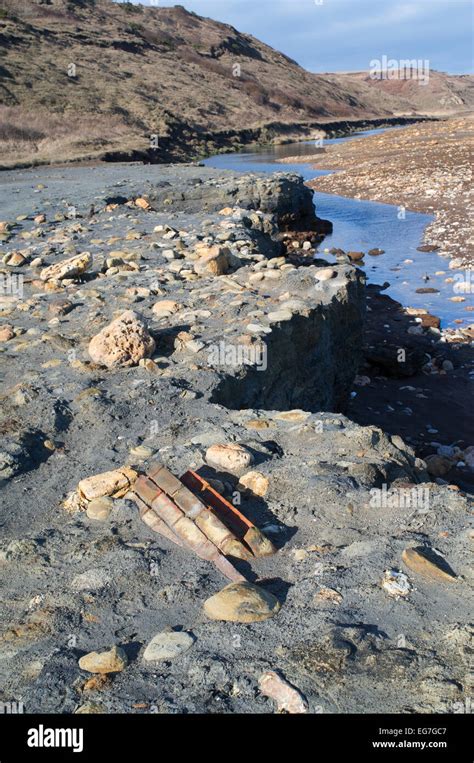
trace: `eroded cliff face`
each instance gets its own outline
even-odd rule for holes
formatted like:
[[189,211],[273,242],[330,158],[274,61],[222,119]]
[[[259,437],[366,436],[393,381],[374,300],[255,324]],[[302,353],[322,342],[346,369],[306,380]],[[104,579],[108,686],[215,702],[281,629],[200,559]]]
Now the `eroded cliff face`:
[[[308,411],[345,411],[353,381],[361,362],[362,331],[365,306],[363,280],[360,274],[334,271],[334,279],[323,288],[317,280],[317,269],[307,268],[303,278],[299,282],[293,281],[295,297],[282,302],[281,308],[272,315],[271,332],[265,336],[266,369],[261,368],[262,364],[252,367],[245,367],[234,373],[225,375],[213,393],[211,400],[233,409],[256,408],[284,411],[299,408]],[[291,316],[286,314],[295,309]]]
[[[466,497],[429,481],[423,464],[399,437],[353,423],[343,415],[360,354],[365,294],[358,269],[314,260],[311,236],[299,246],[286,258],[278,225],[309,218],[311,194],[290,177],[240,177],[199,167],[107,167],[99,169],[41,170],[33,186],[30,172],[4,176],[19,193],[5,193],[4,248],[10,257],[2,273],[11,290],[1,298],[3,367],[0,520],[0,573],[5,594],[1,601],[0,677],[6,699],[24,698],[25,712],[88,712],[90,704],[79,659],[87,652],[119,647],[129,653],[129,664],[101,686],[93,701],[96,712],[133,712],[137,699],[164,712],[264,712],[272,709],[257,688],[262,672],[280,669],[305,694],[311,712],[442,711],[464,697],[469,645],[466,587],[457,581],[442,589],[403,567],[409,600],[393,598],[381,584],[387,570],[402,568],[402,552],[415,541],[437,543],[459,576],[468,575],[465,537]],[[67,498],[84,478],[125,466],[144,472],[158,459],[178,476],[190,468],[215,481],[222,493],[271,537],[279,551],[243,570],[280,599],[281,610],[271,621],[244,624],[207,621],[202,604],[226,583],[212,565],[157,536],[140,519],[135,504],[126,497],[105,500],[97,513],[77,511]],[[205,453],[212,444],[243,444],[268,488],[263,497],[243,488],[240,475],[209,466]],[[193,632],[192,646],[178,659],[152,665],[142,658],[146,644],[168,626]],[[429,490],[429,510],[417,489]],[[75,203],[75,219],[63,202]]]

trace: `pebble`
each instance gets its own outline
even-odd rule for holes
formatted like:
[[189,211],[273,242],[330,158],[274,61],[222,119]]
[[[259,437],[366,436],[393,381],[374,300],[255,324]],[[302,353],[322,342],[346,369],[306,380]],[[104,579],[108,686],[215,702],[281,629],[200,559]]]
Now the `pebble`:
[[129,452],[131,456],[139,460],[145,460],[149,458],[153,455],[153,449],[143,445],[138,445],[138,446],[131,448]]
[[110,582],[110,576],[106,569],[100,568],[94,568],[78,575],[73,578],[71,585],[73,589],[77,591],[88,590],[100,590],[106,587]]
[[193,646],[195,639],[192,635],[186,632],[165,632],[156,635],[147,646],[143,655],[143,661],[150,662],[164,660],[171,660],[186,652]]
[[292,313],[290,310],[282,309],[277,311],[268,313],[267,319],[272,323],[282,322],[292,319]]
[[[446,582],[454,582],[458,579],[455,574],[447,569],[443,569],[441,564],[446,564],[440,556],[439,561],[435,558],[431,560],[427,554],[431,552],[422,548],[406,548],[402,554],[402,560],[406,566],[414,572],[436,581]],[[430,555],[434,556],[433,551]]]
[[93,260],[92,256],[88,251],[50,266],[42,270],[40,274],[40,279],[44,281],[51,280],[74,279],[88,270],[92,265]]
[[108,368],[137,365],[141,359],[152,355],[155,349],[155,341],[150,335],[142,318],[135,312],[128,310],[123,313],[106,327],[98,334],[91,339],[88,349],[89,354],[93,361]]
[[90,501],[87,506],[86,513],[89,518],[99,521],[105,521],[109,516],[113,507],[113,500],[107,497],[102,497]]
[[235,443],[229,444],[215,444],[209,447],[206,452],[206,461],[210,466],[232,472],[244,469],[251,465],[253,458],[252,454],[244,447]]
[[153,304],[152,311],[155,316],[161,319],[161,318],[168,317],[175,313],[179,310],[180,306],[176,301],[170,300],[163,300]]
[[451,459],[445,456],[442,456],[435,454],[425,457],[425,460],[428,473],[433,476],[438,477],[443,477],[449,472],[453,465],[453,463]]
[[397,597],[405,597],[409,595],[412,587],[406,575],[403,573],[393,570],[386,570],[383,577],[381,584],[383,588],[390,596]]
[[111,650],[99,653],[95,652],[88,653],[79,659],[79,666],[81,669],[91,673],[105,674],[119,672],[123,671],[128,664],[128,660],[125,651],[119,647],[113,646]]
[[274,671],[268,671],[261,676],[259,680],[259,688],[261,693],[275,701],[278,713],[296,714],[300,714],[308,712],[308,702],[302,693],[282,676]]
[[252,583],[243,582],[229,584],[218,593],[206,600],[204,604],[204,611],[210,619],[244,623],[264,621],[276,615],[280,609],[280,604],[274,595]]
[[261,473],[256,471],[251,471],[239,478],[239,485],[251,491],[255,495],[262,497],[267,493],[269,485],[269,481],[267,477]]
[[321,268],[323,269],[318,269],[315,276],[318,281],[325,281],[330,280],[337,276],[337,271],[331,268]]
[[0,328],[0,342],[4,342],[9,341],[15,337],[15,333],[12,326],[8,324],[1,327]]

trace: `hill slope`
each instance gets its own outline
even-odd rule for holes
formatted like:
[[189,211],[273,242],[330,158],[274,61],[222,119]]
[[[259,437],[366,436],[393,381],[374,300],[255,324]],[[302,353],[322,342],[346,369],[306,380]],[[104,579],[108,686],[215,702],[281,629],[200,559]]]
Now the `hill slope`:
[[4,166],[21,161],[32,163],[100,156],[107,152],[129,153],[150,148],[150,135],[156,135],[159,148],[154,152],[156,160],[182,159],[218,148],[297,129],[330,119],[381,117],[414,112],[413,103],[356,77],[311,74],[281,53],[230,26],[199,17],[180,6],[162,8],[115,4],[106,0],[0,0],[0,42],[3,52],[0,68],[0,163]]

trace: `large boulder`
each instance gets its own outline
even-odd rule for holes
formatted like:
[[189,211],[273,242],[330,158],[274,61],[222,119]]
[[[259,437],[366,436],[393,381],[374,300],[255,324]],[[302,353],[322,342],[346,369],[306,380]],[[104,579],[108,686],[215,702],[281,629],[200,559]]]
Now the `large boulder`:
[[141,359],[151,356],[155,349],[155,341],[150,335],[142,318],[135,311],[126,311],[91,339],[88,350],[90,356],[95,363],[111,368],[116,367],[137,365]]

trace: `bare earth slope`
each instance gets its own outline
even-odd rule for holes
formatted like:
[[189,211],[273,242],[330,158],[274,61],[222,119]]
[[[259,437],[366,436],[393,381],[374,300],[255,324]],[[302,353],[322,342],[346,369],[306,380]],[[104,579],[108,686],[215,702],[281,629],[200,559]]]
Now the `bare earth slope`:
[[358,92],[358,87],[371,88],[373,96],[376,92],[381,97],[398,99],[403,113],[421,113],[427,115],[448,115],[474,107],[474,76],[470,75],[453,76],[445,73],[431,70],[425,85],[415,79],[399,77],[393,79],[385,78],[373,78],[366,72],[356,72],[345,74],[330,75],[338,85],[353,90],[354,94]]
[[[200,17],[179,6],[163,8],[116,4],[106,0],[52,0],[48,5],[32,0],[0,0],[0,166],[8,166],[99,157],[107,152],[121,152],[113,158],[137,158],[137,152],[150,150],[150,136],[157,136],[154,160],[165,161],[194,157],[234,145],[281,136],[310,135],[315,125],[336,119],[356,119],[422,113],[417,107],[421,87],[409,96],[386,92],[361,78],[344,75],[318,75],[307,72],[283,54],[232,27]],[[464,108],[471,97],[467,80],[457,77],[459,94],[467,91],[455,108]],[[446,110],[435,98],[430,101],[430,113]]]

